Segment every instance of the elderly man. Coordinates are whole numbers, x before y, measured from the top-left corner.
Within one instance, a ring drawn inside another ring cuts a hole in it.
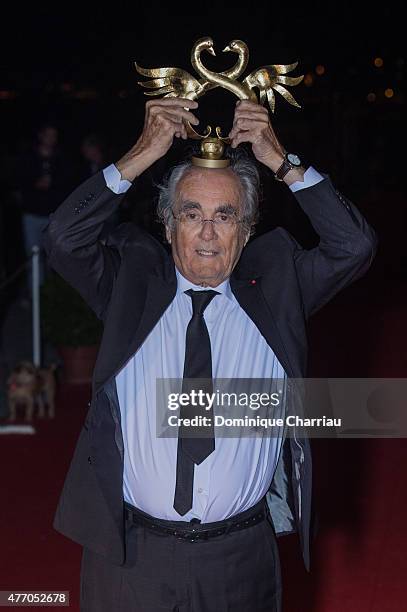
[[[276,535],[298,531],[305,563],[309,568],[309,529],[311,506],[311,460],[308,440],[289,437],[216,437],[213,431],[209,436],[183,437],[160,437],[156,435],[156,379],[282,379],[306,376],[306,319],[338,291],[367,271],[376,250],[375,234],[358,210],[312,167],[304,169],[297,155],[287,153],[277,139],[265,109],[248,101],[238,101],[230,137],[233,150],[242,142],[251,142],[254,157],[288,185],[320,236],[319,247],[306,251],[280,227],[247,244],[256,219],[258,203],[258,174],[253,161],[231,154],[231,165],[224,169],[197,168],[188,161],[176,167],[160,190],[158,213],[163,220],[172,255],[145,231],[130,224],[119,226],[104,243],[98,239],[104,222],[120,203],[132,182],[137,190],[137,177],[168,151],[175,137],[186,138],[185,120],[196,126],[195,101],[169,98],[147,103],[143,132],[134,147],[124,157],[78,187],[51,217],[45,236],[51,265],[79,291],[106,325],[95,369],[92,400],[61,495],[54,523],[55,528],[84,547],[81,572],[81,609],[88,611],[268,612],[281,609],[281,584]]]

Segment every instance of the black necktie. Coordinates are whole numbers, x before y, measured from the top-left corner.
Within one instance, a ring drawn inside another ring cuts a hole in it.
[[[189,404],[180,408],[180,418],[206,417],[212,423],[211,427],[205,426],[189,427],[179,426],[178,437],[176,486],[174,500],[174,508],[180,515],[184,515],[192,508],[194,464],[199,464],[215,450],[215,443],[213,429],[213,408],[206,410],[205,406]],[[205,309],[218,292],[212,290],[196,291],[191,289],[184,292],[191,297],[193,314],[187,328],[182,393],[189,393],[193,390],[213,393],[211,348],[209,335],[203,315]],[[194,380],[188,379],[203,379],[201,385],[194,384]],[[205,437],[201,436],[205,431]]]

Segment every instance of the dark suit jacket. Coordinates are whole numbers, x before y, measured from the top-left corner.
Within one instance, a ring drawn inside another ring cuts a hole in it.
[[[120,225],[105,243],[98,240],[103,224],[125,196],[115,195],[106,185],[101,172],[80,185],[51,216],[45,232],[45,244],[50,263],[83,297],[104,322],[104,332],[94,372],[92,399],[65,482],[54,520],[54,527],[73,540],[105,556],[118,566],[125,561],[124,523],[122,486],[123,470],[123,443],[115,376],[138,349],[175,296],[176,282],[174,262],[163,246],[143,230],[132,224]],[[291,379],[305,377],[307,353],[306,319],[340,290],[365,273],[371,263],[376,250],[375,233],[355,206],[337,191],[327,176],[320,184],[294,193],[321,239],[318,247],[305,251],[286,230],[278,228],[251,241],[245,248],[230,278],[231,288],[241,306],[256,325]],[[309,569],[309,544],[311,504],[311,457],[308,439],[287,438],[283,442],[276,472],[266,497],[277,535],[298,531],[305,564]]]

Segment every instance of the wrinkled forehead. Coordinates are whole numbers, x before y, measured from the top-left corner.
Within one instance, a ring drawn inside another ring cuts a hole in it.
[[[181,206],[183,202],[194,202],[198,204],[203,208],[213,208],[219,205],[229,204],[240,211],[242,200],[242,187],[239,179],[233,171],[229,169],[210,169],[193,167],[187,170],[177,185],[176,194],[176,203]]]

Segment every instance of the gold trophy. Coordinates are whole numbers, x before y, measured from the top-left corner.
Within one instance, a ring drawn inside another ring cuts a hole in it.
[[[238,56],[235,65],[229,70],[218,73],[208,70],[204,65],[200,56],[204,50],[215,57],[213,40],[209,37],[203,37],[194,43],[191,53],[191,64],[201,79],[196,78],[185,70],[173,67],[154,68],[146,69],[135,63],[136,69],[139,74],[150,79],[137,84],[151,91],[146,91],[145,95],[151,96],[180,97],[193,100],[202,96],[210,90],[219,87],[226,89],[242,100],[247,99],[263,105],[267,102],[273,114],[275,110],[275,90],[290,104],[300,108],[299,104],[285,87],[298,85],[303,80],[303,75],[296,77],[285,76],[297,67],[298,62],[285,65],[266,65],[252,72],[239,83],[238,79],[247,68],[249,57],[249,50],[247,44],[240,40],[233,40],[224,48],[222,52],[232,52]],[[192,157],[193,165],[210,168],[223,168],[229,165],[229,160],[222,157],[225,144],[230,144],[230,139],[223,137],[219,126],[215,127],[215,137],[211,126],[207,126],[205,133],[199,135],[188,121],[186,125],[188,137],[201,140],[201,155]],[[259,99],[255,92],[256,88],[259,92]]]

